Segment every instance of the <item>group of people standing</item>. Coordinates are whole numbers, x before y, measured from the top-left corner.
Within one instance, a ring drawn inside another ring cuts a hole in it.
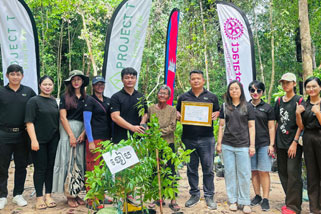
[[[204,88],[205,81],[202,71],[191,71],[189,75],[190,90],[179,96],[176,108],[167,104],[171,94],[170,88],[162,85],[157,92],[158,102],[148,108],[143,95],[134,88],[137,82],[137,72],[132,68],[124,68],[121,73],[122,89],[110,98],[103,96],[105,81],[103,77],[97,76],[92,79],[93,95],[86,95],[85,88],[89,83],[89,79],[81,71],[73,70],[65,81],[66,89],[58,104],[51,94],[54,88],[54,80],[48,76],[41,77],[39,81],[39,96],[30,88],[21,84],[23,69],[18,65],[9,65],[6,75],[10,83],[0,89],[0,211],[7,203],[7,190],[8,170],[12,154],[15,165],[15,178],[12,202],[25,207],[28,202],[22,197],[30,148],[35,170],[33,176],[37,199],[36,209],[46,209],[57,205],[51,196],[52,192],[63,192],[71,154],[76,156],[74,160],[82,173],[92,170],[98,165],[97,154],[92,151],[99,146],[101,141],[112,140],[113,144],[127,139],[127,133],[144,133],[149,116],[154,113],[158,117],[163,138],[168,142],[175,153],[174,136],[177,120],[181,119],[182,101],[213,103],[212,121],[219,118],[219,131],[217,140],[216,151],[222,154],[224,163],[226,190],[231,211],[242,209],[244,213],[251,213],[251,206],[260,205],[263,211],[269,211],[270,173],[272,165],[272,156],[276,153],[280,180],[286,196],[285,205],[281,208],[284,214],[300,213],[302,200],[302,154],[304,150],[307,169],[308,189],[311,213],[320,213],[320,188],[321,160],[317,154],[320,149],[321,123],[320,100],[321,80],[313,76],[305,81],[304,86],[309,97],[306,102],[295,93],[296,77],[291,73],[284,74],[280,81],[285,95],[277,100],[274,109],[262,100],[265,87],[262,82],[254,81],[247,87],[252,99],[247,102],[242,84],[237,81],[229,82],[225,96],[225,101],[220,108],[217,96]],[[192,207],[200,201],[198,166],[201,162],[203,174],[203,187],[205,200],[209,209],[218,209],[214,197],[214,178],[213,165],[215,150],[215,140],[213,132],[213,125],[209,127],[183,124],[182,141],[188,149],[194,150],[187,165],[187,174],[191,196],[184,207]],[[71,208],[86,204],[88,208],[99,208],[99,205],[90,200],[86,202],[79,197],[67,197],[67,203]],[[177,212],[180,208],[174,198],[168,206]],[[251,176],[255,196],[250,200]],[[300,135],[303,135],[303,148],[299,143]],[[138,115],[142,107],[146,113],[142,116]],[[176,173],[174,167],[170,165],[172,174]],[[43,186],[45,186],[45,196],[43,196]],[[142,105],[136,104],[143,99]],[[158,203],[164,203],[161,199]]]

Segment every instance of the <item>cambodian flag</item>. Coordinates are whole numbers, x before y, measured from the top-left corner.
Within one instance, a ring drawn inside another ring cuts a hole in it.
[[[176,8],[172,10],[172,11],[169,19],[167,33],[166,51],[165,62],[165,74],[164,83],[171,88],[171,96],[168,102],[169,105],[173,105],[174,89],[175,83],[176,63],[177,47],[178,33],[179,21],[179,17],[180,11]]]

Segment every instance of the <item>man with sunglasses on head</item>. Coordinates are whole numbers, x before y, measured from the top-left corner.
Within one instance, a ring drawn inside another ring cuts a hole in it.
[[[191,154],[190,161],[187,165],[187,175],[190,187],[190,191],[189,192],[191,196],[189,200],[185,203],[185,207],[191,207],[197,204],[200,200],[200,190],[198,185],[199,181],[198,169],[200,161],[201,163],[203,174],[203,187],[206,203],[209,209],[213,210],[218,208],[214,200],[214,176],[213,165],[215,146],[215,141],[213,133],[213,125],[209,127],[193,125],[183,125],[182,140],[186,147],[186,149],[195,149]],[[208,103],[212,103],[213,105],[212,120],[216,120],[219,114],[219,103],[216,95],[210,92],[204,88],[205,81],[204,76],[202,71],[195,71],[191,71],[189,77],[189,81],[192,89],[178,97],[177,107],[177,119],[180,119],[181,115],[181,109],[182,101],[186,101]]]
[[[251,201],[251,206],[261,205],[262,211],[268,211],[270,208],[269,204],[270,178],[269,172],[271,171],[272,165],[272,157],[274,153],[275,129],[275,116],[273,108],[268,104],[264,102],[261,98],[265,89],[265,85],[261,81],[253,80],[249,85],[249,91],[252,99],[249,102],[253,107],[255,114],[255,144],[256,150],[255,155],[251,157],[252,181],[254,191],[256,195]],[[263,195],[261,195],[260,190],[262,186]]]
[[[7,69],[6,76],[10,82],[5,86],[0,88],[0,211],[4,208],[7,203],[7,199],[8,191],[7,187],[8,175],[8,171],[12,155],[13,154],[15,166],[13,197],[12,202],[22,207],[27,205],[27,201],[23,198],[22,194],[24,190],[24,185],[27,173],[26,169],[28,161],[29,149],[25,127],[24,118],[25,120],[25,112],[27,101],[32,97],[36,95],[34,91],[30,88],[21,84],[23,77],[23,67],[12,63]]]

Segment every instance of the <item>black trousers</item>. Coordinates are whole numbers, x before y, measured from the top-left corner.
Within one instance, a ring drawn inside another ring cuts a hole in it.
[[[301,176],[302,174],[302,146],[298,145],[296,154],[295,158],[291,159],[288,156],[288,149],[277,149],[277,154],[278,172],[281,183],[286,196],[285,201],[286,206],[297,213],[301,213],[302,195],[302,191],[303,185]]]
[[[36,196],[39,197],[43,196],[43,184],[45,184],[45,193],[49,195],[52,191],[53,175],[53,171],[58,142],[59,142],[59,135],[58,135],[53,138],[53,139],[46,143],[40,144],[39,145],[39,150],[37,151],[32,151],[32,157],[34,165],[34,175],[33,173],[34,184],[36,192]]]
[[[187,174],[188,180],[190,187],[190,192],[189,190],[190,195],[200,196],[199,181],[199,175],[198,173],[199,163],[201,163],[203,175],[203,189],[205,197],[214,197],[214,174],[213,165],[214,159],[215,141],[214,137],[199,137],[196,139],[182,139],[182,140],[186,147],[186,149],[191,149],[191,150],[195,149],[190,156],[190,161],[187,165]]]
[[[304,150],[304,154],[305,162],[307,170],[307,185],[309,200],[310,213],[320,213],[321,207],[321,190],[320,186],[321,178],[321,130],[304,130],[303,138],[304,144],[303,148]]]
[[[24,192],[24,185],[27,173],[26,169],[28,162],[28,156],[30,150],[26,139],[25,143],[6,143],[0,142],[0,197],[7,197],[8,193],[7,185],[8,177],[8,171],[12,155],[14,153],[15,172],[14,177],[14,185],[13,196],[20,195]]]

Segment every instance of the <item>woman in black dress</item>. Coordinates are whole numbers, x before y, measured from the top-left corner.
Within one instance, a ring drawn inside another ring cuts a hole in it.
[[[25,122],[27,127],[27,131],[31,140],[32,157],[34,165],[34,174],[33,176],[37,199],[36,206],[37,209],[43,209],[57,206],[55,202],[51,197],[53,174],[53,169],[59,137],[59,114],[57,102],[51,95],[54,87],[54,83],[52,78],[48,76],[43,76],[39,82],[40,94],[34,97],[29,100],[26,107]],[[43,186],[45,183],[45,200],[43,196]]]

